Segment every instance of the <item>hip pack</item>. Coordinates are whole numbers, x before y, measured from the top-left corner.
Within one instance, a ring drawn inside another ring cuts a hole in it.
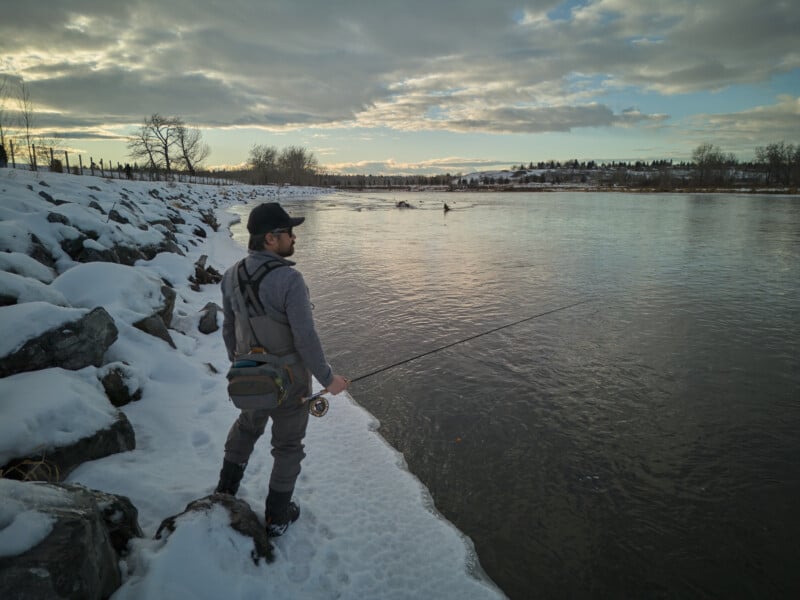
[[[236,313],[236,318],[245,321],[252,336],[249,352],[237,356],[227,374],[229,397],[236,407],[243,410],[268,410],[278,408],[287,397],[289,388],[293,382],[291,366],[299,361],[299,357],[295,352],[279,356],[268,352],[267,347],[258,339],[250,318],[266,316],[266,312],[258,296],[258,288],[264,277],[273,270],[286,265],[276,261],[264,263],[250,276],[242,259],[236,269],[237,282],[234,293],[237,297],[237,304],[245,309],[244,313]]]

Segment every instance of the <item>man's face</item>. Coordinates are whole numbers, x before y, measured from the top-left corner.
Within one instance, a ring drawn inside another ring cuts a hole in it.
[[[293,255],[296,236],[295,236],[291,228],[273,231],[266,235],[267,247],[277,255],[283,257],[288,257]]]

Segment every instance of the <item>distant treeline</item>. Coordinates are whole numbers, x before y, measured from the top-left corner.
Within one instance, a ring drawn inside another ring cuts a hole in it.
[[[350,189],[436,187],[451,189],[532,185],[589,184],[599,186],[617,186],[667,189],[693,187],[722,187],[741,184],[796,187],[800,184],[800,145],[779,142],[755,148],[755,160],[740,163],[733,154],[723,152],[719,147],[709,143],[702,144],[693,151],[692,160],[675,163],[671,160],[598,162],[573,160],[520,163],[498,173],[415,175],[336,174],[322,171],[313,153],[303,148],[294,146],[280,150],[274,147],[256,145],[252,147],[246,168],[223,173],[225,177],[252,184],[287,184],[345,188]]]

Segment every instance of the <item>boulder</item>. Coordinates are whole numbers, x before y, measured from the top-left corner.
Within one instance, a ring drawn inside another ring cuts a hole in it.
[[[119,258],[118,262],[125,265],[132,266],[139,260],[145,259],[145,255],[137,247],[133,247],[121,245],[116,245],[113,249],[116,254]]]
[[[145,318],[133,323],[132,326],[148,334],[163,340],[169,344],[172,348],[177,348],[169,333],[169,332],[161,316],[157,314]]]
[[[221,309],[216,303],[210,302],[205,305],[201,311],[202,315],[199,321],[198,328],[199,331],[204,334],[209,334],[218,330],[219,326],[217,318],[218,313]]]
[[[163,285],[161,288],[162,297],[164,303],[162,307],[158,312],[158,314],[162,319],[167,328],[171,326],[176,297],[176,293],[174,289],[168,285]]]
[[[160,525],[155,535],[155,539],[166,539],[174,531],[180,522],[180,517],[191,512],[205,512],[209,510],[215,505],[222,505],[229,514],[231,528],[240,533],[253,539],[253,549],[250,555],[256,565],[263,558],[268,564],[274,561],[273,547],[262,524],[247,502],[226,494],[214,494],[190,502],[182,513],[166,518]]]
[[[137,520],[137,510],[126,497],[90,490],[81,486],[0,480],[0,496],[6,509],[4,513],[12,522],[1,524],[27,530],[28,537],[35,534],[31,529],[38,529],[39,535],[17,553],[0,557],[0,586],[4,600],[19,600],[31,598],[78,598],[91,600],[108,598],[122,583],[118,565],[119,558],[126,553],[130,539],[143,536]]]
[[[93,435],[85,437],[72,444],[48,450],[43,455],[15,458],[2,467],[3,477],[29,481],[63,481],[70,473],[84,462],[135,449],[135,433],[125,414],[118,410],[116,420],[109,427],[96,431]]]
[[[200,291],[200,285],[207,284],[216,284],[222,281],[222,274],[212,267],[206,265],[207,259],[207,255],[201,255],[199,259],[195,263],[195,271],[194,275],[189,277],[189,281],[192,283],[191,288],[196,291]]]
[[[137,401],[141,399],[143,393],[141,388],[138,384],[138,379],[129,366],[123,363],[111,363],[102,369],[106,372],[101,375],[101,380],[105,393],[112,405],[119,407],[126,405],[133,401]],[[129,383],[129,382],[133,382],[133,392]]]
[[[76,321],[64,323],[26,342],[22,347],[8,355],[0,358],[0,376],[4,377],[12,374],[49,368],[56,366],[71,370],[78,370],[91,365],[100,367],[106,350],[117,340],[118,330],[111,317],[103,307],[97,307]]]

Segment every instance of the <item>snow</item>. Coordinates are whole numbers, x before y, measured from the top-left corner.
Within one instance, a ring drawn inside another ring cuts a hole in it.
[[[33,301],[0,308],[0,356],[4,356],[20,348],[28,341],[61,324],[78,320],[90,311],[83,309],[57,306],[43,301]]]
[[[131,324],[153,314],[163,303],[161,288],[164,285],[157,276],[136,267],[104,262],[93,262],[78,265],[61,274],[50,285],[65,297],[75,307],[91,308],[102,305],[115,320]]]
[[[35,509],[44,505],[55,506],[64,506],[69,504],[69,496],[62,490],[36,484],[32,485],[0,478],[0,496],[4,500],[0,505],[0,558],[18,555],[34,547],[48,536],[52,529],[54,518]]]
[[[0,466],[13,458],[29,456],[51,448],[70,444],[112,424],[116,417],[116,409],[110,404],[101,386],[94,375],[95,368],[89,367],[77,372],[56,368],[16,374],[0,379],[0,395],[3,399],[2,412],[3,418],[0,422]]]
[[[68,307],[56,306],[31,282],[37,301],[0,308],[0,354],[5,354],[46,330],[75,319],[101,304],[113,316],[120,333],[105,359],[123,370],[128,389],[142,386],[143,398],[122,408],[136,431],[136,450],[83,464],[66,481],[129,497],[137,508],[145,538],[132,541],[131,552],[121,564],[124,582],[113,599],[178,598],[353,598],[500,598],[504,596],[482,573],[470,541],[436,511],[428,491],[407,469],[403,457],[378,436],[376,420],[347,393],[330,398],[331,410],[322,418],[311,418],[305,443],[307,456],[294,494],[303,514],[284,536],[274,540],[276,561],[255,565],[250,557],[253,542],[230,528],[223,508],[182,516],[176,531],[165,540],[152,539],[162,520],[181,512],[190,501],[211,493],[216,485],[227,431],[239,412],[226,399],[224,374],[228,365],[220,331],[205,336],[196,330],[201,310],[208,302],[222,303],[218,285],[207,285],[195,293],[187,280],[199,255],[208,255],[208,264],[221,272],[246,253],[231,237],[228,228],[238,217],[224,209],[236,204],[275,201],[292,194],[294,201],[320,190],[236,185],[221,187],[125,181],[0,169],[0,269],[37,282],[66,299]],[[74,372],[57,368],[0,378],[0,462],[83,436],[110,422],[116,414],[97,381],[111,365]],[[74,263],[59,244],[80,234],[74,227],[46,217],[51,212],[66,216],[83,231],[95,231],[98,246],[156,244],[144,224],[178,213],[187,223],[176,226],[175,240],[187,255],[164,253],[131,267],[107,263]],[[0,480],[0,553],[13,554],[32,547],[48,534],[49,520],[37,511],[37,494],[51,494],[47,487]],[[272,463],[268,433],[259,441],[249,463],[238,495],[261,517]],[[170,333],[178,350],[130,326],[160,303],[162,278],[173,286],[177,295]],[[31,249],[34,234],[56,259],[57,275],[23,257]],[[198,210],[213,210],[221,226],[216,233],[201,222]],[[131,221],[128,226],[107,218],[112,208]],[[52,197],[70,203],[56,206],[38,194],[43,189]],[[204,240],[191,234],[196,226],[206,229]]]

